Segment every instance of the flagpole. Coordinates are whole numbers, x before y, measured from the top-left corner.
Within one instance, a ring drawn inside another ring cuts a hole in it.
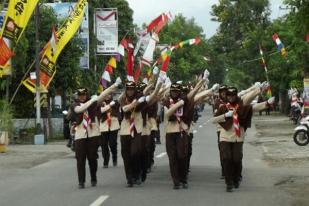
[[[40,83],[40,59],[39,54],[40,50],[39,43],[39,17],[40,13],[39,9],[39,5],[37,5],[35,11],[35,34],[36,50],[35,48],[36,61],[35,65],[36,69],[36,134],[42,134],[41,121],[41,117],[40,98],[40,88],[41,90]]]
[[[31,64],[30,66],[24,75],[22,79],[14,93],[10,101],[10,105],[11,105],[15,98],[20,88],[23,83],[24,80],[29,73],[33,66],[36,62],[36,60],[34,60]]]

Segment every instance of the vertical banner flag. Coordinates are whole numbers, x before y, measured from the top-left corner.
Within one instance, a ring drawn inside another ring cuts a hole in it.
[[[89,26],[88,3],[85,8],[84,17],[80,26],[78,30],[78,34],[82,42],[81,41],[83,52],[83,56],[80,57],[80,67],[83,69],[89,69]],[[73,10],[75,5],[76,5],[76,2],[64,2],[60,3],[45,3],[43,4],[53,9],[57,16],[57,19],[61,21],[62,20],[64,20],[69,17]]]
[[[114,9],[108,8],[106,9],[96,9],[95,14],[95,33],[97,40],[97,53],[100,54],[112,54],[117,53],[118,49],[118,14],[117,9]]]
[[[1,31],[0,35],[11,40],[15,47],[22,34],[38,2],[38,0],[10,0],[9,2],[7,14],[4,23],[4,25]]]
[[[3,22],[2,23],[3,25],[1,29],[0,35],[2,39],[0,47],[1,47],[1,54],[3,54],[1,58],[0,67],[0,78],[3,75],[11,75],[11,63],[10,59],[14,54],[11,48],[15,48],[28,23],[29,20],[39,0],[26,1],[28,0],[9,0],[8,8],[5,19],[1,18]]]
[[[84,15],[85,8],[87,4],[87,0],[79,0],[71,14],[66,20],[63,25],[56,33],[56,37],[55,34],[53,33],[50,41],[46,45],[43,50],[41,59],[40,64],[40,73],[41,91],[47,92],[48,87],[54,76],[56,72],[55,65],[58,57],[66,45],[71,39],[77,31],[80,26],[83,19]],[[35,79],[27,78],[23,83],[33,94],[36,90]],[[56,43],[55,48],[51,47],[55,38],[57,39]]]
[[[284,45],[279,38],[278,34],[274,33],[272,37],[275,42],[277,46],[278,51],[280,51],[282,56],[285,57],[286,57],[287,53],[285,48]]]

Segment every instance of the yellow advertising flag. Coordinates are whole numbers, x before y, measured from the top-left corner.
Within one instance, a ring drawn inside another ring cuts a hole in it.
[[[6,38],[11,40],[14,46],[16,45],[22,34],[27,25],[30,18],[38,2],[38,0],[10,0],[9,2],[8,9],[0,35]]]
[[[44,48],[45,49],[42,56],[40,64],[40,74],[41,90],[46,93],[49,85],[56,73],[55,65],[58,57],[66,45],[72,38],[79,28],[83,19],[86,5],[88,0],[79,0],[70,16],[68,17],[61,28],[57,32],[57,38],[56,49],[55,53],[49,41]],[[33,94],[36,90],[35,84],[35,80],[31,79],[28,77],[23,83]]]

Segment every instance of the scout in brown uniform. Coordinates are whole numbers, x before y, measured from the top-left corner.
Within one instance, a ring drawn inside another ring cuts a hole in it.
[[[141,154],[140,159],[141,177],[141,181],[144,182],[145,182],[147,176],[148,152],[147,144],[149,140],[150,136],[150,127],[148,121],[148,116],[147,111],[148,105],[149,104],[145,105],[141,111],[143,124],[143,127],[141,135]],[[151,94],[148,92],[144,92],[147,86],[145,83],[139,83],[138,86],[138,96],[145,96]]]
[[[100,129],[101,135],[101,139],[102,155],[104,160],[103,165],[104,168],[107,168],[109,163],[110,155],[110,150],[112,154],[113,166],[117,166],[117,140],[118,130],[120,129],[119,118],[120,113],[119,109],[119,105],[118,101],[114,101],[112,98],[112,95],[108,95],[104,100],[101,109],[102,114],[101,119]]]
[[[97,151],[99,144],[99,140],[100,132],[99,128],[100,110],[100,105],[103,100],[105,96],[112,92],[121,84],[121,80],[117,79],[115,84],[114,84],[99,95],[94,97],[90,99],[87,95],[87,89],[82,89],[78,90],[78,100],[73,108],[75,114],[77,118],[77,123],[75,129],[75,148],[77,163],[77,168],[79,184],[79,188],[85,188],[85,169],[86,159],[88,159],[90,171],[91,179],[91,185],[96,187],[97,181],[96,173],[97,171],[97,160],[98,156]]]
[[[143,120],[141,112],[143,108],[147,105],[147,102],[151,101],[155,97],[156,93],[146,97],[145,96],[139,97],[138,96],[135,82],[127,82],[126,87],[125,93],[120,96],[119,100],[122,110],[124,114],[124,118],[121,123],[120,135],[121,137],[121,151],[124,162],[125,170],[127,181],[128,187],[132,187],[133,183],[140,184],[141,182],[141,164],[142,144],[141,135],[143,128]]]
[[[181,183],[184,189],[188,188],[187,177],[187,158],[188,152],[187,139],[189,126],[185,122],[184,109],[184,105],[190,103],[189,101],[193,98],[195,93],[198,91],[199,87],[203,82],[197,84],[196,88],[189,93],[185,98],[185,100],[181,100],[181,85],[176,83],[172,84],[170,90],[170,98],[166,100],[164,104],[165,108],[165,116],[167,121],[166,130],[166,148],[169,159],[170,171],[173,179],[174,185],[174,189],[179,189]]]
[[[250,127],[252,115],[252,111],[257,111],[260,109],[265,109],[269,102],[259,103],[254,109],[250,104],[255,97],[261,92],[261,88],[256,87],[255,89],[248,93],[245,97],[241,98],[237,96],[237,89],[234,87],[229,87],[226,93],[228,102],[225,105],[221,104],[219,108],[216,112],[212,122],[219,123],[222,127],[220,134],[220,147],[222,154],[223,165],[227,192],[231,192],[233,190],[233,186],[238,189],[241,179],[242,166],[243,148],[243,143],[245,135],[245,131]]]
[[[215,100],[214,105],[214,114],[216,113],[220,106],[221,105],[223,104],[224,106],[227,102],[226,97],[227,86],[225,85],[221,85],[219,89],[219,95],[217,99]],[[220,159],[221,171],[221,178],[224,179],[223,163],[222,158],[220,146],[220,130],[223,128],[219,125],[221,124],[217,124],[217,130],[218,146]]]

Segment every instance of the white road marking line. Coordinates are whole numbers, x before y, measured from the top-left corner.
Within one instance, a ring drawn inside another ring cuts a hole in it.
[[[91,206],[100,206],[105,200],[109,198],[109,196],[107,195],[103,195],[101,196],[90,205]]]
[[[163,157],[168,153],[164,152],[162,153],[161,153],[157,155],[156,154],[156,158],[162,158]]]
[[[197,130],[193,130],[193,134],[197,133]]]

